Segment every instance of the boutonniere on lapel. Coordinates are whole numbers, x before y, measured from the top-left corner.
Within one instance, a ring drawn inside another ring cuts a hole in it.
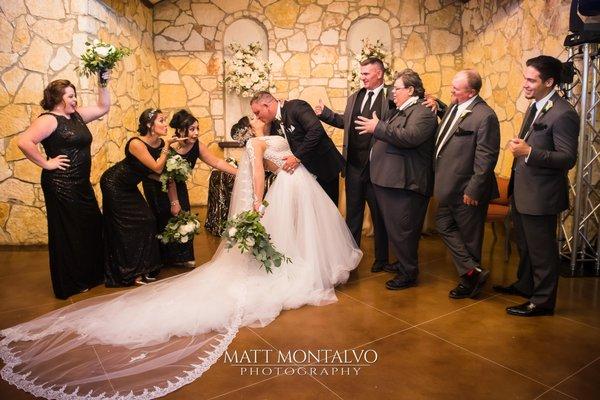
[[[549,111],[553,106],[553,102],[550,100],[549,99],[543,108],[541,112],[542,115]]]
[[[461,114],[459,118],[461,119],[459,120],[462,120],[468,116],[472,111],[473,110],[467,109],[465,110],[461,113]]]

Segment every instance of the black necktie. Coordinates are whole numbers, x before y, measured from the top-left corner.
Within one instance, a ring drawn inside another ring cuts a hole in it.
[[[371,117],[370,112],[371,107],[372,99],[374,92],[372,91],[368,91],[367,95],[367,99],[363,106],[363,108],[361,114],[363,116],[369,118]]]
[[[454,120],[457,113],[458,106],[456,105],[455,105],[450,113],[450,114],[442,130],[438,136],[437,143],[436,141],[436,146],[439,146],[442,142],[445,136],[449,130]]]
[[[529,113],[526,120],[523,123],[521,131],[518,138],[522,139],[524,138],[534,120],[537,113],[537,109],[535,101],[530,109]]]

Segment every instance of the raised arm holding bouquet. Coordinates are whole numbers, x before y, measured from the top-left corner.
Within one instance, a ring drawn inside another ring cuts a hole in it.
[[[86,41],[85,43],[87,47],[86,51],[81,56],[81,64],[76,69],[80,74],[88,77],[94,74],[98,73],[100,77],[100,84],[102,87],[106,87],[108,80],[103,77],[105,72],[113,69],[116,63],[132,52],[128,47],[120,47],[118,48],[111,44],[96,39],[92,42]]]

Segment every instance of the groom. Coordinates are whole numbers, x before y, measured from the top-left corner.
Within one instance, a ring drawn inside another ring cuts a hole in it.
[[[337,205],[339,193],[339,174],[344,165],[344,160],[331,139],[326,133],[324,129],[311,106],[307,102],[298,99],[286,101],[278,101],[270,92],[262,91],[255,94],[250,102],[253,114],[261,121],[271,126],[271,133],[285,137],[288,142],[293,155],[287,157],[282,169],[292,174],[301,162],[309,172],[317,177],[317,181],[333,202]]]

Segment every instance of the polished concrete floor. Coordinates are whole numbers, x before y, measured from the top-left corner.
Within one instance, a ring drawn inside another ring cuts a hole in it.
[[[484,292],[478,299],[450,300],[447,293],[456,283],[455,271],[441,240],[436,235],[424,237],[420,246],[421,273],[418,286],[404,291],[389,291],[383,286],[391,274],[370,272],[373,251],[370,238],[364,238],[365,256],[348,283],[337,288],[338,302],[332,305],[287,311],[264,329],[243,328],[228,351],[228,355],[257,354],[287,354],[288,349],[300,356],[319,350],[368,350],[369,362],[352,362],[359,372],[324,365],[334,363],[334,358],[314,364],[315,370],[296,367],[276,373],[275,368],[243,371],[230,360],[221,359],[197,381],[165,397],[169,399],[380,399],[600,399],[600,278],[561,279],[556,316],[527,319],[506,316],[505,307],[520,302],[520,298],[495,294],[491,290],[491,284],[509,283],[513,280],[517,258],[514,251],[509,263],[504,262],[502,236],[495,242],[488,227],[484,249],[484,265],[492,270]],[[0,250],[0,328],[11,326],[67,304],[117,290],[99,287],[63,302],[52,297],[45,249],[5,248]],[[218,239],[202,232],[195,240],[196,260],[201,263],[209,259],[216,248]],[[0,381],[0,399],[31,399],[30,395]],[[182,273],[186,270],[168,269],[161,276]],[[257,365],[266,360],[260,356],[246,365]]]

